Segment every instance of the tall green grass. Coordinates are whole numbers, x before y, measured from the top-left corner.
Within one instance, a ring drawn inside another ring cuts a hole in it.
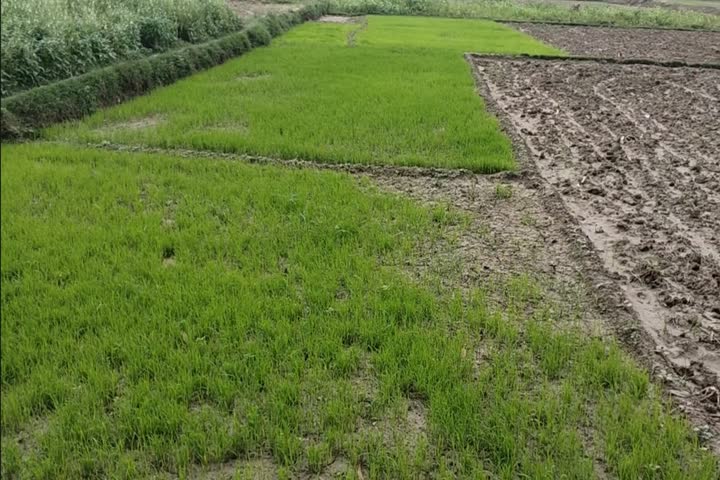
[[[589,479],[603,471],[619,479],[717,479],[717,459],[702,450],[686,424],[669,413],[650,381],[615,345],[588,336],[577,327],[575,311],[554,304],[530,277],[502,278],[490,286],[477,285],[464,297],[451,287],[454,279],[427,273],[421,282],[404,269],[423,259],[417,252],[453,251],[455,234],[464,228],[464,215],[442,206],[424,207],[377,191],[369,184],[338,173],[291,170],[215,160],[95,151],[41,144],[3,146],[1,189],[1,421],[3,478],[136,478],[198,475],[202,470],[241,471],[253,459],[266,459],[271,476],[300,478],[337,469],[346,478],[356,478],[359,467],[367,478],[556,478]]]
[[[406,17],[369,17],[368,25],[306,24],[292,30],[267,48],[259,49],[226,64],[130,102],[99,112],[82,123],[49,129],[48,137],[93,143],[108,142],[168,148],[190,148],[330,162],[461,167],[486,173],[514,168],[509,140],[501,132],[495,119],[485,111],[462,53],[469,51],[508,53],[560,53],[529,37],[507,27],[487,21]],[[355,46],[348,44],[351,35]]]
[[[87,72],[94,68],[152,52],[165,50],[183,42],[197,43],[238,30],[242,22],[221,0],[2,0],[1,92],[3,97],[33,87]]]

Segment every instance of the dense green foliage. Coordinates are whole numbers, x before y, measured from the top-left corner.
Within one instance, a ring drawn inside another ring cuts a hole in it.
[[[241,20],[220,0],[2,0],[1,92],[3,97],[27,89],[87,72],[98,67],[176,46],[181,42],[200,43],[241,29]]]
[[[594,478],[596,462],[620,479],[717,479],[717,460],[701,450],[686,424],[671,416],[645,374],[630,362],[615,345],[582,334],[573,321],[579,313],[556,307],[530,278],[512,277],[474,288],[465,299],[455,291],[453,275],[438,277],[429,270],[421,283],[404,270],[442,249],[450,254],[457,248],[449,229],[463,230],[464,216],[441,205],[429,209],[377,191],[369,184],[337,173],[268,167],[216,160],[82,150],[37,143],[2,147],[2,246],[1,417],[3,478],[141,478],[166,473],[197,477],[199,469],[234,472],[242,479],[247,459],[268,459],[270,478],[320,473],[335,459],[343,459],[339,471],[354,479],[360,466],[368,478]],[[501,310],[489,298],[501,298]]]
[[[580,8],[540,1],[490,0],[332,0],[332,11],[337,14],[421,15],[430,16],[468,18],[486,18],[498,20],[532,21],[543,22],[565,22],[569,23],[603,25],[704,29],[720,30],[720,16],[692,11],[657,8],[635,7],[608,5],[587,5],[580,2]]]
[[[2,124],[0,128],[0,137],[7,138],[34,135],[35,128],[66,120],[80,118],[102,107],[116,104],[160,86],[170,84],[183,77],[219,64],[252,48],[268,44],[273,36],[281,34],[295,24],[322,15],[324,7],[315,5],[302,8],[298,13],[274,15],[252,21],[245,30],[199,45],[194,45],[136,60],[124,62],[12,96],[2,101]]]
[[[368,17],[368,24],[306,24],[290,31],[267,48],[259,49],[221,66],[122,105],[105,110],[80,123],[51,128],[48,137],[93,143],[109,142],[168,148],[187,148],[332,162],[459,167],[486,172],[512,169],[514,165],[509,141],[499,130],[496,120],[484,111],[463,53],[467,51],[507,53],[560,53],[508,27],[486,21],[408,17]]]

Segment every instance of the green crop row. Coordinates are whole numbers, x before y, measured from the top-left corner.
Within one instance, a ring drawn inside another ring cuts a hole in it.
[[[174,47],[183,42],[200,43],[241,29],[243,23],[222,0],[132,0],[120,2],[108,0],[2,0],[2,64],[1,87],[3,97],[30,88],[84,73],[98,67]]]

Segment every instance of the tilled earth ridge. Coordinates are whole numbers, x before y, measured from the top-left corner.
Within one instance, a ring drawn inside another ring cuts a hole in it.
[[[695,386],[679,396],[701,403],[716,425],[720,426],[718,379],[720,372],[720,138],[720,71],[712,69],[602,64],[588,62],[482,58],[476,55],[473,60],[493,104],[523,139],[541,176],[558,190],[568,210],[591,241],[607,269],[622,286],[628,307],[633,309],[655,344],[655,353],[663,358],[679,376],[690,380]]]
[[[690,63],[705,63],[720,64],[720,32],[702,31],[660,30],[586,26],[574,26],[528,23],[510,23],[509,26],[528,34],[540,40],[563,50],[571,55],[599,57],[619,59],[645,59],[662,62],[675,61]]]

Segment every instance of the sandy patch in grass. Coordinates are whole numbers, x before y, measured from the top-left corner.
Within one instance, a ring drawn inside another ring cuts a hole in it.
[[[303,6],[301,4],[287,3],[272,3],[238,0],[227,0],[228,6],[239,16],[244,18],[265,15],[271,13],[282,13],[297,10]]]
[[[358,23],[362,22],[363,18],[358,16],[354,17],[350,16],[346,16],[326,15],[328,16],[323,16],[318,19],[317,22],[326,23],[338,23],[343,24]]]
[[[111,133],[116,131],[125,130],[134,131],[157,127],[165,121],[164,117],[160,115],[152,115],[122,122],[108,122],[97,128],[95,131],[105,133]]]

